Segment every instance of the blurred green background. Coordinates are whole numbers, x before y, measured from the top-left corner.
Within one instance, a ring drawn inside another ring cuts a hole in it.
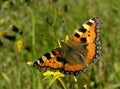
[[[63,0],[0,0],[0,31],[7,30],[7,35],[11,36],[15,36],[16,38],[15,40],[9,39],[3,38],[5,37],[0,37],[0,89],[63,89],[63,87],[57,79],[52,85],[53,86],[48,86],[50,82],[52,77],[50,77],[45,80],[42,79],[44,78],[39,71],[31,67],[26,64],[27,61],[33,61],[44,54],[44,53],[48,52],[58,46],[57,40],[62,39],[67,35],[71,36],[76,28],[92,17],[99,16],[102,21],[101,30],[102,52],[102,56],[98,62],[94,65],[88,68],[87,72],[82,75],[76,78],[79,80],[75,83],[73,77],[69,76],[65,77],[63,80],[65,84],[67,89],[83,89],[84,85],[88,85],[86,89],[120,89],[120,40],[120,4],[120,0]],[[16,41],[21,39],[24,43],[24,48],[19,51],[17,48]],[[14,26],[19,29],[18,33],[12,30]]]

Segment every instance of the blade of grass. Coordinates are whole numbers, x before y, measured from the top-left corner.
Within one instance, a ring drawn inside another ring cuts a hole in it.
[[[35,18],[34,18],[33,10],[29,6],[30,13],[32,18],[32,50],[33,50],[33,58],[36,59],[36,51],[35,51]],[[37,79],[34,78],[38,78],[34,76],[34,72],[32,72],[32,80],[34,80],[32,82],[33,83],[33,86],[32,87],[35,89],[35,88],[43,89],[42,83],[41,83],[41,78],[39,78],[40,80],[38,82],[36,82]],[[38,87],[36,87],[36,85],[38,85]],[[34,84],[37,83],[37,84]],[[35,86],[33,87],[33,86]],[[40,76],[39,76],[40,77]],[[34,88],[35,87],[35,88]]]

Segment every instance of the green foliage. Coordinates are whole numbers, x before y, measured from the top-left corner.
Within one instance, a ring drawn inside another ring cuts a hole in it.
[[[30,67],[26,65],[27,61],[34,61],[40,56],[58,46],[57,40],[64,39],[66,35],[72,35],[75,29],[80,25],[90,18],[97,16],[100,17],[103,23],[101,26],[101,30],[102,52],[102,56],[100,60],[94,65],[88,68],[87,72],[83,74],[77,78],[77,82],[74,81],[73,77],[70,76],[64,77],[63,81],[68,89],[81,89],[85,85],[87,85],[88,89],[120,89],[120,67],[119,69],[120,61],[120,30],[119,26],[120,22],[119,18],[120,16],[120,0],[115,1],[113,0],[102,0],[104,1],[98,0],[0,0],[0,31],[6,30],[8,35],[12,36],[16,36],[16,40],[12,41],[3,37],[0,37],[0,88],[3,89],[59,89],[63,89],[63,87],[59,81],[55,81],[51,86],[49,86],[50,80],[51,82],[52,76],[43,81],[43,75],[37,70]],[[24,48],[18,51],[16,43],[17,40],[24,40]],[[23,32],[22,34],[12,31],[12,26],[16,26],[19,30],[19,32]],[[31,50],[26,50],[27,47]]]

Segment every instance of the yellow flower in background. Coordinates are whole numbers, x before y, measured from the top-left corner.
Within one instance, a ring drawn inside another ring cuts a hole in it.
[[[8,19],[6,20],[8,20],[12,17],[10,16],[5,17]]]
[[[3,37],[7,35],[7,34],[6,30],[2,30],[4,31],[0,31],[0,37]]]
[[[5,20],[4,19],[0,19],[0,24],[4,24],[5,22]]]
[[[2,10],[3,9],[8,7],[10,3],[10,0],[5,0],[1,5]]]
[[[19,51],[24,47],[24,43],[23,40],[19,40],[15,43],[17,43],[17,47]]]

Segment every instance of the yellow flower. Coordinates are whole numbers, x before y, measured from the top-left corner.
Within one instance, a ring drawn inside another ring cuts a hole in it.
[[[61,45],[61,42],[63,42],[67,43],[68,39],[69,41],[69,36],[67,35],[66,34],[65,39],[61,40],[58,40],[58,43],[59,47],[63,47]]]
[[[61,78],[61,77],[65,77],[66,76],[62,73],[58,71],[55,71],[55,72],[47,70],[47,71],[42,74],[46,77],[42,80],[44,80],[50,76],[53,75],[53,78],[51,80],[49,85],[52,85],[53,83],[56,79],[60,81],[60,82],[64,88],[65,89],[66,89],[66,87],[62,79]],[[75,82],[77,82],[77,78],[75,76],[71,76],[73,77]]]
[[[24,43],[23,40],[18,40],[17,43],[17,47],[19,51],[24,47]]]
[[[47,70],[47,71],[42,74],[46,77],[42,80],[44,80],[50,76],[53,75],[53,77],[49,84],[50,85],[52,85],[55,80],[58,79],[64,88],[65,89],[66,89],[66,87],[64,83],[60,77],[64,77],[66,76],[62,73],[58,71],[55,71],[55,72]]]

